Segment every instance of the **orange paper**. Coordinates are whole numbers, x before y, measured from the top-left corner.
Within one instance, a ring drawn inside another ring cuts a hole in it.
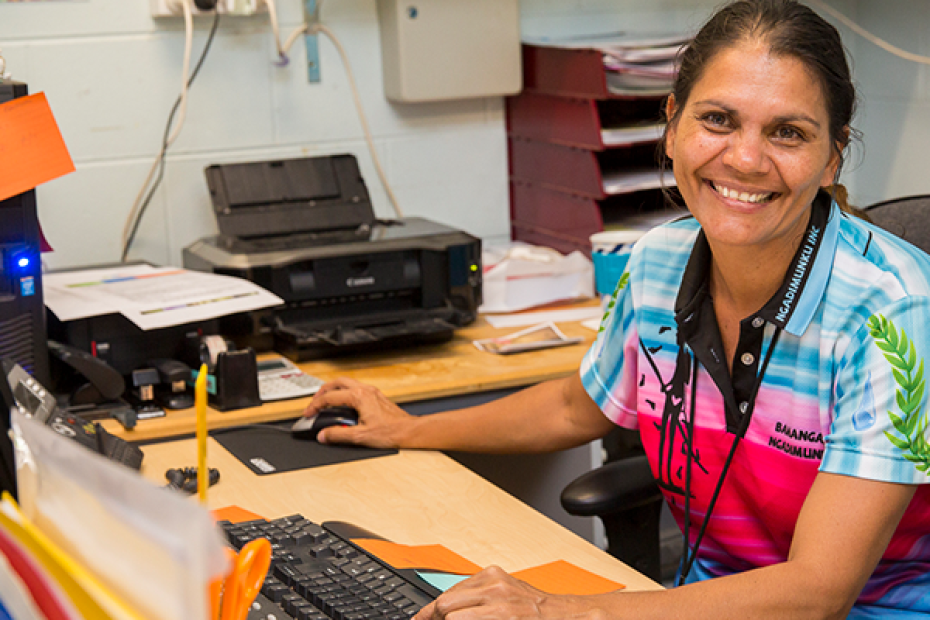
[[[562,560],[558,560],[544,565],[512,573],[513,576],[547,593],[554,594],[589,595],[611,592],[625,587],[625,585],[612,581]]]
[[[234,505],[212,511],[213,518],[219,521],[228,521],[232,523],[238,523],[263,519],[262,516]]]
[[[393,567],[400,569],[410,568],[464,575],[472,575],[480,571],[482,568],[441,545],[429,545],[409,546],[376,539],[353,539],[352,542]]]
[[[0,201],[32,189],[41,184],[74,171],[75,168],[43,92],[30,96],[18,98],[0,105]]]

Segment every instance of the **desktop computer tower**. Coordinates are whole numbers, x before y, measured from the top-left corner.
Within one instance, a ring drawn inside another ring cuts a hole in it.
[[[49,365],[41,273],[40,234],[34,190],[0,201],[0,357],[17,363],[44,385],[49,385]],[[27,86],[22,83],[0,80],[0,104],[28,93]]]

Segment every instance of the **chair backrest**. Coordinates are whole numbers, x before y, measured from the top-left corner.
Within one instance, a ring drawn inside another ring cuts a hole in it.
[[[882,201],[864,209],[865,213],[878,226],[900,237],[926,252],[930,254],[930,195],[919,195]]]

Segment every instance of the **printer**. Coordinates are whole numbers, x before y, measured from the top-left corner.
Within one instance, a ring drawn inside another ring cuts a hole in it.
[[[261,351],[273,349],[297,362],[347,353],[447,341],[456,329],[475,320],[481,300],[481,246],[479,238],[423,218],[376,219],[355,158],[350,155],[331,156],[209,166],[205,171],[220,234],[198,240],[183,250],[184,267],[245,278],[281,297],[285,305],[221,318],[221,332],[237,344]]]

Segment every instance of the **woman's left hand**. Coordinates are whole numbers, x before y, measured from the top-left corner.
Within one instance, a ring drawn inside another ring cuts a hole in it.
[[[478,619],[524,618],[547,619],[604,616],[597,613],[579,597],[547,594],[509,575],[499,567],[491,566],[451,588],[417,614],[413,620],[439,620],[447,618],[455,620]]]

